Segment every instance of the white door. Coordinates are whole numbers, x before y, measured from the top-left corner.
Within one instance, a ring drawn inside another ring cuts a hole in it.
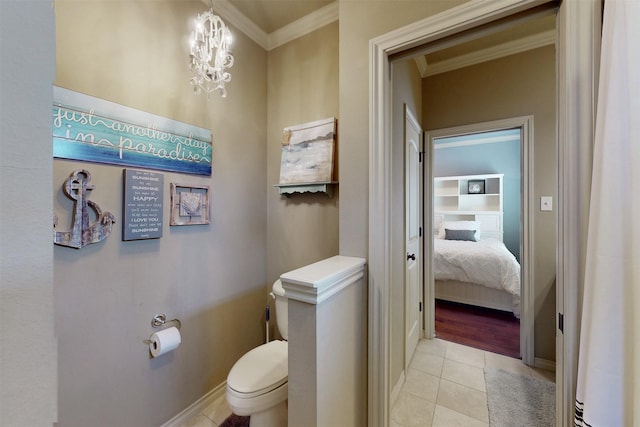
[[[405,334],[405,368],[407,367],[415,350],[420,337],[422,297],[421,286],[422,280],[421,221],[421,190],[422,176],[421,163],[422,131],[416,119],[409,109],[405,107],[405,234],[406,238],[405,301]]]

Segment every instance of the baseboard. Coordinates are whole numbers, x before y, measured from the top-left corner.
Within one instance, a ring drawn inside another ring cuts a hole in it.
[[[399,395],[401,389],[405,381],[405,371],[402,371],[399,378],[397,382],[394,386],[391,392],[390,399],[390,406],[391,408],[396,401]]]
[[[211,390],[178,414],[162,425],[161,427],[179,427],[185,424],[189,420],[199,414],[212,403],[225,395],[226,387],[226,381]]]
[[[556,367],[556,365],[555,361],[552,361],[544,359],[538,358],[534,358],[534,367],[550,371],[555,371]]]

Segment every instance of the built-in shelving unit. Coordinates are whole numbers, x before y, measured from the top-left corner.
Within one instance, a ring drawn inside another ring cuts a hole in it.
[[[502,240],[503,230],[503,174],[486,174],[484,175],[472,175],[441,177],[434,177],[434,233],[438,232],[443,221],[451,221],[468,220],[481,222],[482,236],[487,237],[493,237]],[[477,182],[481,189],[481,193],[469,193],[469,181]]]

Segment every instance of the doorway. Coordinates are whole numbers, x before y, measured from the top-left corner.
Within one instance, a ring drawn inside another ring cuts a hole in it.
[[[433,183],[434,177],[444,171],[493,172],[503,172],[501,183],[499,232],[488,236],[493,237],[505,242],[520,264],[520,294],[518,299],[509,298],[509,305],[515,303],[513,310],[520,318],[520,355],[524,364],[534,365],[535,323],[534,314],[533,261],[534,249],[532,212],[533,206],[534,142],[534,116],[524,116],[506,119],[443,129],[427,132],[426,141],[431,150],[428,157],[431,161],[426,178]],[[439,140],[445,141],[450,138],[454,141],[448,167],[438,169],[435,164],[436,160],[434,141]],[[428,300],[428,306],[434,308],[424,312],[425,338],[433,338],[435,329],[434,319],[435,315],[434,301]],[[430,270],[425,285],[425,295],[435,300],[434,270],[433,259],[427,261]],[[450,296],[459,302],[473,302],[475,290],[473,294],[454,295]],[[480,155],[482,148],[469,152],[471,144],[481,147],[497,144],[485,156]],[[492,308],[507,309],[505,305],[487,305],[483,294],[478,294],[479,304]],[[465,164],[455,165],[463,152],[474,158]],[[425,192],[425,201],[429,201],[430,211],[434,213],[433,194]],[[555,240],[555,229],[540,232],[547,234],[545,240]],[[501,167],[500,162],[517,163],[510,168]],[[546,266],[552,276],[555,271],[555,264]],[[507,151],[505,144],[511,144],[511,155]],[[479,137],[471,138],[474,134],[485,135],[484,139]],[[514,137],[517,142],[515,150],[511,141]],[[432,236],[437,230],[428,228]],[[494,136],[490,138],[486,135],[494,131]],[[556,124],[549,124],[552,131]],[[430,251],[432,259],[434,252],[432,247]],[[549,165],[552,173],[555,166]],[[455,135],[465,137],[453,139]],[[430,226],[438,217],[434,216]],[[506,280],[503,285],[510,286]]]
[[[597,1],[566,0],[560,4],[558,16],[558,141],[558,199],[556,215],[558,220],[556,289],[559,314],[563,316],[562,328],[557,328],[556,363],[558,425],[570,425],[575,394],[575,376],[577,361],[578,319],[578,297],[580,289],[580,273],[584,268],[583,251],[585,237],[586,213],[583,206],[588,205],[593,124],[596,94],[598,48],[600,41],[601,4]],[[390,230],[392,226],[389,206],[392,176],[391,157],[392,139],[391,118],[390,56],[427,43],[516,14],[544,3],[534,0],[485,2],[473,0],[455,8],[370,40],[370,68],[369,257],[369,360],[368,425],[385,426],[389,425],[390,365],[390,282],[393,259]]]

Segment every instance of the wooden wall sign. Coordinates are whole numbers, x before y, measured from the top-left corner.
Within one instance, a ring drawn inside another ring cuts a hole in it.
[[[58,158],[137,167],[202,175],[211,175],[212,155],[211,134],[209,130],[148,113],[111,102],[54,86],[54,101],[52,113],[53,125],[53,156]]]
[[[162,237],[163,212],[163,193],[164,183],[162,174],[152,172],[129,169],[124,169],[123,174],[124,187],[123,206],[123,241],[147,239],[153,239]]]

